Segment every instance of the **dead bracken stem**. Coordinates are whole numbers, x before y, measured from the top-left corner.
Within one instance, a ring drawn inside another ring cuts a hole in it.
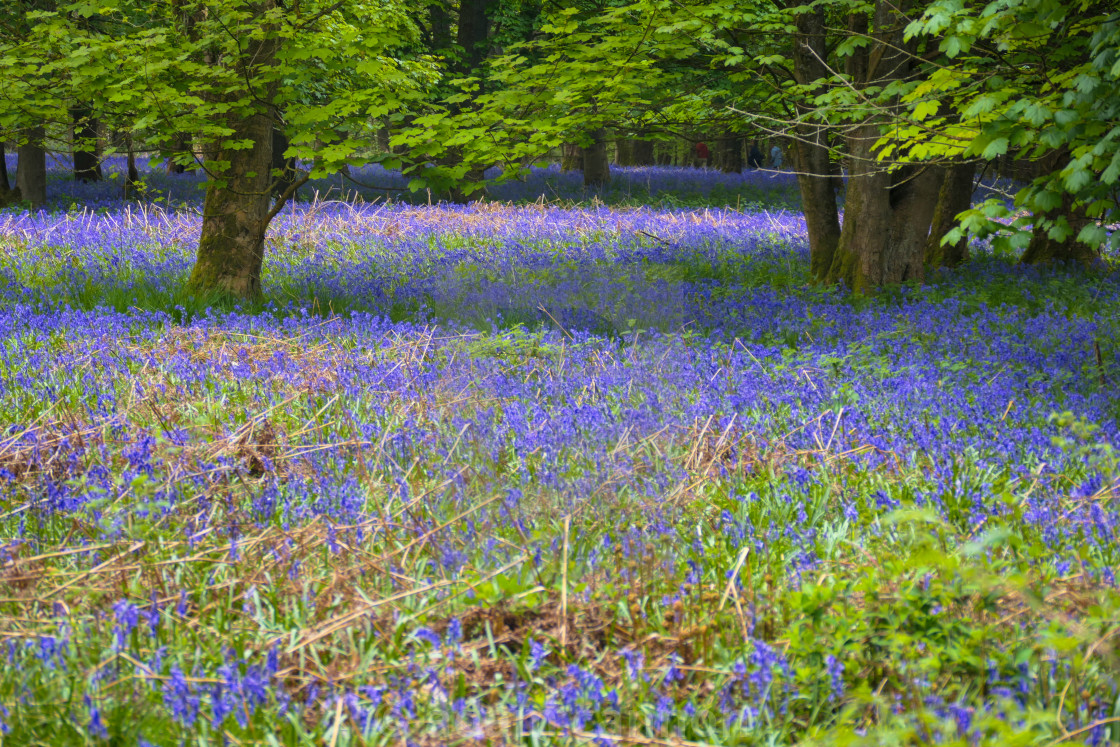
[[[567,644],[567,602],[568,580],[568,565],[570,530],[570,514],[565,516],[563,526],[562,576],[561,593],[561,648],[566,650]]]

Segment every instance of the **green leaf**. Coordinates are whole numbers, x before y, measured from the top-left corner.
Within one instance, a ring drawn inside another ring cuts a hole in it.
[[[936,114],[940,106],[940,102],[927,100],[919,102],[915,107],[912,116],[916,120],[921,121],[932,115]]]
[[[983,158],[988,159],[993,159],[1006,153],[1008,148],[1009,142],[1007,137],[997,137],[992,140],[984,149],[982,153]]]

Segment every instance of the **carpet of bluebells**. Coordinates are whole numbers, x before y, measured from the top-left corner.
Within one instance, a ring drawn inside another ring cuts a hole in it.
[[[147,173],[143,202],[122,201],[119,180],[78,186],[53,173],[48,211],[0,211],[0,733],[13,744],[466,744],[729,745],[832,744],[1120,744],[1119,591],[1120,284],[1113,259],[1095,268],[1023,268],[982,248],[968,266],[865,299],[810,284],[803,218],[788,208],[793,177],[653,168],[616,171],[613,193],[586,195],[568,175],[545,169],[470,206],[334,201],[328,189],[285,210],[269,231],[265,298],[253,305],[208,307],[181,291],[199,229],[197,178]]]

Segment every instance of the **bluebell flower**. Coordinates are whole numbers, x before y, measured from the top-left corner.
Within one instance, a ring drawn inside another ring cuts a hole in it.
[[[100,739],[107,739],[109,735],[108,731],[102,720],[101,713],[99,708],[91,699],[88,695],[84,697],[84,701],[90,713],[90,720],[88,730],[91,736]]]
[[[128,636],[139,624],[141,612],[138,606],[126,600],[119,600],[112,606],[118,623],[114,629],[118,647],[123,647]]]

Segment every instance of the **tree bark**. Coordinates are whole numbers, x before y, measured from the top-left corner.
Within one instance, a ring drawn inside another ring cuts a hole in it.
[[[955,267],[969,260],[969,250],[967,237],[963,237],[954,244],[942,245],[942,238],[957,225],[956,216],[970,207],[974,185],[975,163],[961,163],[942,168],[942,178],[929,236],[924,253],[924,261],[927,268],[946,267]]]
[[[606,132],[604,128],[599,128],[591,133],[592,143],[588,146],[582,148],[583,172],[583,186],[596,188],[602,186],[610,181],[610,171],[606,145]]]
[[[228,100],[235,105],[223,117],[223,123],[232,133],[209,146],[215,151],[215,162],[223,165],[222,170],[209,175],[203,206],[202,223],[196,261],[188,281],[189,290],[197,294],[251,299],[260,296],[265,234],[270,220],[283,203],[281,198],[273,208],[272,182],[273,140],[278,118],[274,102],[279,84],[258,85],[248,100],[244,91],[230,91]],[[279,41],[277,37],[266,32],[262,38],[250,39],[239,49],[238,57],[225,63],[237,68],[246,81],[253,82],[259,72],[275,64]],[[276,6],[276,0],[263,0],[252,5],[264,13]],[[226,143],[249,143],[249,148],[229,148]]]
[[[577,144],[565,143],[561,145],[561,171],[565,172],[569,171],[582,170],[583,166],[583,151]]]
[[[827,280],[841,235],[836,194],[833,181],[827,130],[825,126],[803,121],[796,128],[794,143],[798,184],[806,221],[810,253],[810,269],[813,277],[819,281]],[[797,15],[797,31],[794,36],[794,75],[797,82],[802,85],[830,76],[824,62],[827,58],[824,9],[819,8],[811,12]],[[804,120],[814,110],[810,102],[799,100],[796,104],[799,116]]]
[[[717,142],[721,170],[725,173],[742,173],[743,167],[742,138],[737,135],[728,135]]]
[[[235,131],[230,140],[250,141],[255,144],[251,148],[235,150],[220,148],[217,160],[229,162],[229,167],[208,182],[203,208],[203,220],[196,262],[189,280],[189,287],[196,293],[215,294],[251,298],[260,295],[264,240],[271,200],[270,179],[274,123],[264,111],[245,118],[230,118],[229,125]]]
[[[924,256],[943,175],[937,167],[907,167],[891,172],[877,160],[876,142],[880,137],[882,117],[870,114],[864,123],[850,127],[846,135],[850,164],[843,225],[827,280],[845,282],[855,293],[863,293],[881,285],[924,279]],[[886,0],[881,0],[876,4],[872,44],[855,51],[847,60],[846,74],[858,86],[885,86],[906,76],[913,58],[912,44],[903,39],[904,20],[896,5]],[[853,13],[850,22],[850,32],[861,36],[868,33],[867,16]]]
[[[73,122],[72,138],[73,174],[75,180],[85,183],[99,181],[103,179],[99,150],[97,146],[98,126],[89,109],[84,107],[78,107],[71,111]]]
[[[634,165],[639,166],[650,166],[655,165],[654,154],[654,142],[651,140],[633,140],[633,157]]]
[[[849,176],[842,231],[828,279],[833,282],[842,281],[855,292],[864,293],[878,286],[924,279],[924,254],[942,180],[937,168],[931,167],[908,167],[892,174],[884,170],[872,158],[871,145],[878,137],[878,125],[863,125],[858,130],[864,134],[859,144],[850,144],[854,154],[852,170]]]
[[[19,201],[19,194],[12,190],[7,168],[6,159],[5,144],[0,140],[0,208]]]
[[[464,54],[463,63],[464,71],[472,71],[480,65],[486,53],[486,45],[489,29],[489,21],[487,13],[487,0],[461,0],[460,4],[459,21],[457,40],[458,45],[463,48]]]
[[[29,139],[27,143],[19,146],[17,152],[16,188],[19,192],[22,200],[29,202],[34,209],[41,206],[46,202],[46,153],[42,146],[42,141],[45,135],[43,127],[35,127],[28,132]]]
[[[616,140],[616,154],[615,163],[619,166],[634,166],[634,140],[627,138],[620,138]]]
[[[11,190],[11,186],[6,161],[6,156],[5,143],[0,139],[0,192],[7,192]]]
[[[429,13],[430,37],[431,49],[438,51],[445,51],[451,44],[450,17],[444,4],[438,1],[431,4],[428,9]]]
[[[376,130],[375,137],[378,150],[383,153],[391,153],[390,142],[391,133],[387,117]]]
[[[126,184],[125,183],[126,194],[132,190],[135,189],[140,180],[139,174],[137,166],[135,150],[133,149],[131,136],[129,136],[128,142]]]

